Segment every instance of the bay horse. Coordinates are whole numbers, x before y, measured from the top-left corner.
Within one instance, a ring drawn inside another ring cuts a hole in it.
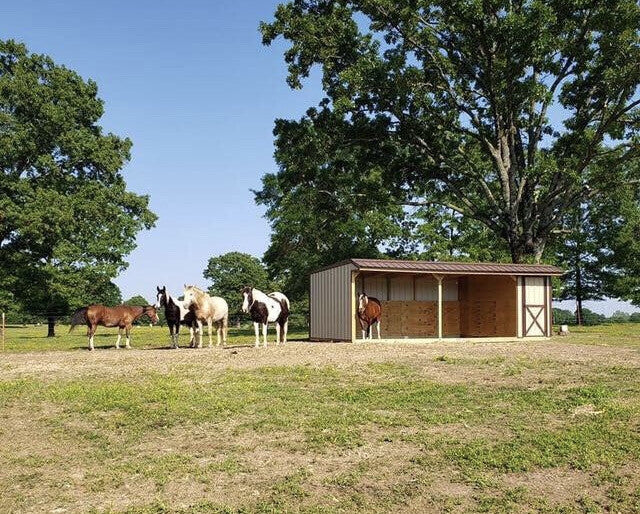
[[[283,294],[279,292],[273,292],[268,295],[257,289],[249,287],[245,287],[242,291],[243,299],[242,311],[246,313],[249,313],[254,324],[255,336],[255,347],[259,347],[260,339],[259,341],[260,325],[262,325],[263,341],[264,347],[267,348],[267,330],[269,322],[275,322],[276,334],[276,344],[286,343],[288,328],[288,319],[290,312],[290,304],[288,298]]]
[[[179,335],[180,325],[188,326],[190,331],[190,344],[192,348],[195,343],[195,339],[194,330],[197,325],[194,313],[189,308],[185,307],[182,301],[173,298],[167,291],[165,285],[161,288],[157,286],[156,304],[155,305],[156,309],[164,308],[165,316],[170,331],[171,343],[171,347],[175,349],[179,349]]]
[[[222,332],[222,344],[225,345],[227,340],[228,322],[228,304],[222,297],[212,296],[195,286],[185,284],[183,305],[192,311],[195,317],[199,332],[199,337],[198,348],[202,348],[202,338],[203,320],[208,324],[209,347],[212,348],[212,325],[216,324],[217,340],[217,346],[220,346]]]
[[[376,323],[378,339],[380,339],[380,323],[382,310],[380,301],[376,298],[367,296],[367,295],[363,293],[358,296],[358,316],[362,330],[363,339],[367,338],[372,339],[372,325]]]
[[[77,309],[72,316],[71,321],[70,333],[77,325],[86,324],[88,328],[87,335],[89,339],[89,351],[94,350],[94,336],[98,325],[109,327],[118,327],[118,337],[116,343],[116,349],[120,348],[119,344],[122,336],[122,330],[125,330],[126,338],[125,348],[130,348],[130,333],[133,322],[144,315],[148,316],[153,324],[158,323],[158,318],[156,308],[150,305],[144,306],[137,306],[119,305],[114,307],[110,307],[99,305],[91,305]]]

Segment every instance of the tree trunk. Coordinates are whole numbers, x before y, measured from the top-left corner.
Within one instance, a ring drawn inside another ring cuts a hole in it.
[[[49,316],[47,322],[48,320],[48,332],[47,337],[55,337],[55,317],[51,316]]]
[[[583,310],[582,303],[583,299],[581,279],[581,270],[579,264],[576,268],[576,323],[579,327],[583,325]]]

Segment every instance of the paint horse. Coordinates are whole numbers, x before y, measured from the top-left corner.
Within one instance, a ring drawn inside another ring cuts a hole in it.
[[[94,350],[94,336],[98,325],[109,327],[118,327],[118,337],[116,343],[116,349],[120,348],[119,344],[124,330],[126,335],[126,340],[125,347],[130,349],[130,333],[133,322],[144,315],[148,316],[152,323],[156,324],[158,320],[157,312],[155,307],[150,305],[144,306],[136,306],[120,305],[113,307],[109,307],[102,305],[90,305],[76,310],[72,316],[70,332],[78,325],[82,324],[86,324],[88,328],[87,335],[89,339],[89,350]]]
[[[377,298],[369,297],[364,293],[359,295],[358,300],[358,317],[362,330],[363,339],[367,338],[372,339],[372,325],[377,324],[377,331],[378,339],[380,339],[380,323],[382,310],[380,301]]]
[[[192,348],[195,344],[195,336],[194,331],[196,330],[197,324],[194,313],[184,306],[183,302],[172,297],[167,291],[165,285],[161,288],[157,286],[157,293],[156,297],[157,301],[155,306],[157,309],[164,308],[165,316],[169,329],[171,340],[171,347],[175,349],[179,349],[179,335],[180,325],[188,326],[190,331],[190,344]]]
[[[209,343],[209,347],[212,347],[212,325],[216,324],[217,340],[217,346],[219,346],[221,341],[221,333],[223,346],[226,344],[228,327],[228,306],[226,301],[222,298],[216,296],[212,297],[208,294],[195,286],[185,284],[183,306],[193,312],[198,327],[199,335],[198,349],[202,347],[202,336],[203,322],[207,323],[208,327]]]
[[[288,319],[290,311],[290,304],[288,299],[284,294],[277,292],[273,292],[268,295],[255,288],[246,287],[242,290],[243,298],[243,302],[242,309],[244,313],[249,313],[254,324],[255,334],[255,347],[259,347],[259,342],[260,325],[262,325],[263,341],[264,347],[267,348],[267,330],[269,322],[275,322],[276,332],[276,344],[286,343],[288,328]]]

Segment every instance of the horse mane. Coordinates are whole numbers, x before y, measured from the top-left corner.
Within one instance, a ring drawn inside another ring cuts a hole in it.
[[[204,291],[198,287],[194,285],[189,285],[185,288],[185,292],[187,290],[191,290],[194,292],[195,300],[196,303],[199,307],[202,303],[202,302],[208,294]]]
[[[266,294],[259,290],[255,288],[251,288],[251,292],[254,303],[256,301],[262,302],[260,303],[265,303],[270,300],[275,300]]]

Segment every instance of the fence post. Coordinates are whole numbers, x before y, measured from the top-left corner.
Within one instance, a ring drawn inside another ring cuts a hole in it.
[[[4,352],[5,348],[5,314],[3,311],[1,316],[2,320],[1,334],[2,346],[2,352]]]

